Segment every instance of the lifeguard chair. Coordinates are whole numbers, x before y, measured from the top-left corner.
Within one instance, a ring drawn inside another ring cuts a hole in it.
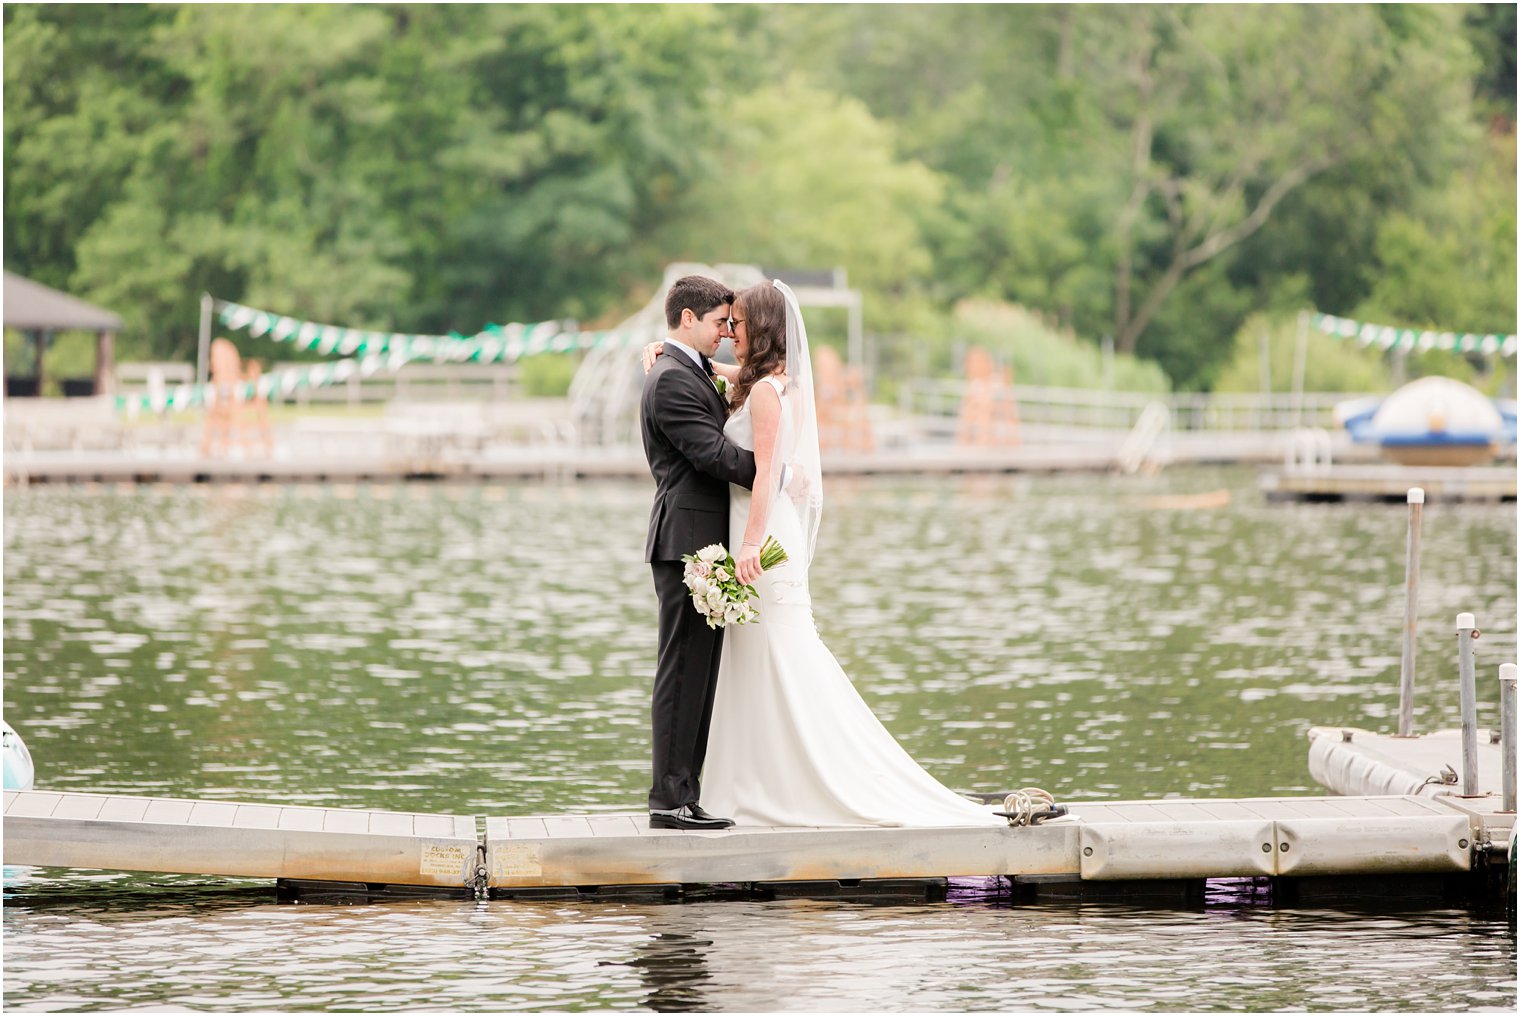
[[[815,377],[820,449],[867,453],[874,451],[874,441],[870,424],[869,411],[862,371],[856,366],[845,367],[838,353],[829,346],[820,346],[813,355]]]
[[[968,352],[966,361],[967,389],[961,405],[957,434],[957,444],[967,446],[1019,446],[1021,442],[1018,412],[1009,369],[997,367],[985,349],[974,347]]]
[[[273,454],[273,440],[266,396],[260,393],[257,384],[262,372],[258,361],[249,361],[245,369],[235,345],[227,338],[217,338],[210,344],[209,357],[211,380],[200,452],[203,457],[228,456],[234,447],[244,452],[256,448],[265,458]],[[245,396],[245,384],[251,393]]]

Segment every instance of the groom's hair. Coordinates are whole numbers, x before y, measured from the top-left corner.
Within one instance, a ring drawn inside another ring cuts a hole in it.
[[[682,309],[691,309],[698,319],[720,305],[733,302],[734,294],[732,290],[715,280],[701,276],[693,275],[680,278],[672,284],[666,298],[665,307],[667,326],[673,330],[680,326]]]

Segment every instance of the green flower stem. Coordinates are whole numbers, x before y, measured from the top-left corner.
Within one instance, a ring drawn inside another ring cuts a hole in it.
[[[760,551],[760,565],[763,570],[767,570],[788,560],[787,551],[772,537],[767,537]]]

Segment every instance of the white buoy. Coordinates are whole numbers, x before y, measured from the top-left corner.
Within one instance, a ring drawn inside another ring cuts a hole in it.
[[[3,786],[5,790],[29,790],[33,787],[35,771],[31,755],[19,734],[6,721],[0,720],[0,743],[3,743]]]

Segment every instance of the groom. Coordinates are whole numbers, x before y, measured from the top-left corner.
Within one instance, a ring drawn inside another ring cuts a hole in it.
[[[649,796],[650,828],[713,830],[733,826],[732,820],[711,816],[699,806],[699,778],[705,756],[723,637],[694,607],[684,582],[682,557],[710,544],[727,544],[729,525],[729,482],[751,488],[756,474],[753,453],[728,442],[723,433],[727,404],[713,380],[710,357],[728,333],[733,292],[715,280],[687,275],[671,285],[665,304],[668,338],[645,382],[641,402],[641,434],[656,488],[646,548],[659,603],[658,656],[652,704],[653,780]]]

